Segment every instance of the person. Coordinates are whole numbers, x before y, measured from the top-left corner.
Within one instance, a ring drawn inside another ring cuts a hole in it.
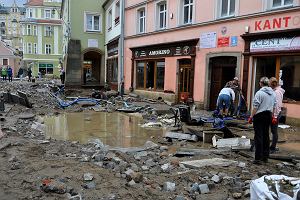
[[[3,82],[4,81],[6,81],[7,77],[7,68],[3,66],[1,71],[2,75]]]
[[[249,124],[253,122],[254,131],[255,133],[254,137],[255,149],[255,158],[252,164],[261,164],[261,162],[268,162],[270,141],[269,134],[269,129],[271,122],[272,113],[275,106],[276,105],[275,94],[271,87],[269,87],[269,79],[266,77],[262,77],[259,82],[261,89],[257,91],[254,97],[253,103],[253,107],[250,118],[248,120]]]
[[[13,72],[12,74],[12,69],[9,65],[7,69],[8,81],[11,82],[12,82],[12,78]]]
[[[61,84],[65,85],[64,84],[65,80],[65,71],[62,65],[60,69],[60,74]]]
[[[220,112],[220,115],[224,115],[226,116],[228,115],[228,111],[230,107],[232,101],[233,102],[235,99],[235,94],[233,90],[229,87],[224,87],[220,92],[217,101],[217,107]]]
[[[225,85],[225,87],[230,87],[235,93],[235,97],[236,97],[234,102],[231,105],[230,110],[229,108],[231,115],[236,115],[234,116],[238,115],[238,109],[240,98],[241,98],[240,95],[242,95],[240,86],[238,77],[234,77],[232,81],[227,82]]]
[[[285,92],[285,90],[281,88],[281,87],[278,83],[277,79],[275,77],[271,77],[270,80],[270,87],[274,90],[276,98],[276,106],[275,106],[273,115],[272,120],[271,127],[272,139],[272,143],[270,147],[270,153],[275,153],[276,149],[276,145],[278,141],[278,125],[281,114],[281,110],[283,98],[283,96]]]
[[[31,82],[32,72],[30,67],[28,70],[28,82]]]

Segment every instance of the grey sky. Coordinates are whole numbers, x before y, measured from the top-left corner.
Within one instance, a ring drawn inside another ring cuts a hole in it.
[[[11,6],[14,0],[0,0],[0,3],[5,5],[6,6]],[[23,4],[27,1],[25,0],[16,0],[16,2],[19,6],[23,6]]]

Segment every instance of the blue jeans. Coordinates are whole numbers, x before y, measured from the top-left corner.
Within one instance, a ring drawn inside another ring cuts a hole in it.
[[[231,104],[231,98],[230,96],[225,94],[221,94],[218,98],[218,100],[217,105],[219,110],[223,110],[225,107],[225,109],[229,109],[229,108]]]

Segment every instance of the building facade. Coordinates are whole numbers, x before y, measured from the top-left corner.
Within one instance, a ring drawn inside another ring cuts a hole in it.
[[[19,53],[15,51],[12,47],[7,45],[8,44],[0,40],[0,67],[6,67],[10,66],[12,68],[13,76],[14,77],[16,77],[20,68],[21,62],[22,57],[17,54]]]
[[[0,6],[0,29],[1,39],[7,43],[10,46],[21,51],[23,50],[22,37],[22,30],[20,22],[24,19],[25,13],[25,8],[23,7],[19,7],[14,0],[11,6],[12,7],[8,7]]]
[[[23,31],[23,53],[24,69],[32,68],[33,76],[37,76],[39,72],[45,77],[59,77],[59,68],[62,57],[62,36],[62,24],[59,13],[61,4],[61,0],[29,0],[25,5],[26,11],[26,15],[25,19],[21,22]]]
[[[106,70],[106,83],[109,84],[110,88],[114,90],[120,91],[121,84],[124,80],[123,75],[122,61],[123,45],[123,41],[124,41],[122,28],[123,22],[122,13],[124,12],[123,5],[124,0],[108,0],[104,2],[103,7],[105,11],[105,19],[106,23],[105,28],[105,58],[106,64],[105,62]]]
[[[145,96],[159,97],[176,102],[189,98],[193,99],[200,108],[214,110],[218,94],[228,80],[232,80],[235,76],[239,77],[243,94],[247,100],[248,108],[251,108],[253,96],[258,87],[258,79],[263,76],[274,76],[280,79],[281,85],[286,91],[284,105],[287,109],[287,117],[292,120],[300,118],[299,108],[300,94],[300,76],[298,72],[300,68],[300,28],[300,0],[255,0],[251,1],[231,0],[205,0],[201,1],[191,0],[169,0],[153,1],[133,0],[126,1],[125,10],[126,22],[131,22],[125,24],[125,89],[134,91]]]
[[[71,86],[88,86],[103,87],[105,84],[105,31],[103,28],[105,24],[104,10],[102,6],[105,0],[88,0],[84,1],[80,0],[62,0],[61,15],[63,23],[63,61],[66,72],[66,85]]]

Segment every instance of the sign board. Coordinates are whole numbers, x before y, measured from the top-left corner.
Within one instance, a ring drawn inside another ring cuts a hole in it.
[[[88,47],[93,47],[98,48],[98,39],[88,39]]]
[[[300,36],[295,37],[289,38],[284,37],[280,38],[262,39],[256,40],[251,42],[250,45],[250,52],[260,52],[279,51],[299,50],[300,50]]]
[[[200,37],[200,48],[204,48],[202,49],[209,48],[214,48],[216,47],[217,33],[215,32],[208,32],[206,33],[202,33]]]
[[[178,46],[174,47],[156,48],[152,49],[136,50],[134,52],[134,57],[137,58],[141,58],[162,57],[181,56],[188,56],[192,54],[193,52],[193,46]]]
[[[218,47],[229,47],[229,43],[230,39],[229,37],[219,37],[218,40]]]
[[[238,42],[238,37],[236,36],[231,36],[230,41],[230,46],[233,47],[237,46]]]

